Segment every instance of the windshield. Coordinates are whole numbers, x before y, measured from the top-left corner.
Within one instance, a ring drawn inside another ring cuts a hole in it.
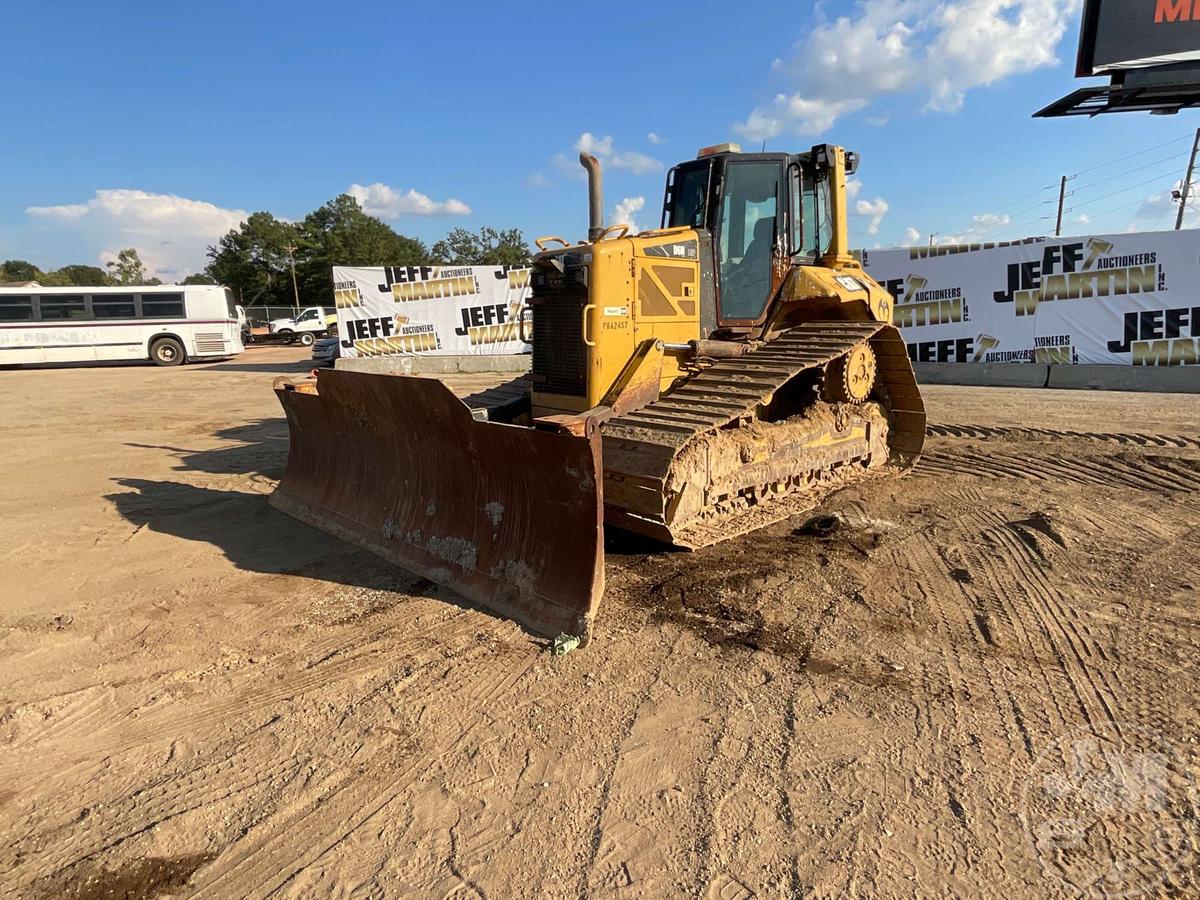
[[[233,293],[230,289],[226,288],[224,292],[227,305],[228,314],[232,318],[239,318],[239,308],[237,304],[236,299]]]
[[[733,162],[726,166],[718,241],[721,313],[724,319],[752,320],[760,315],[770,294],[772,253],[777,237],[777,202],[782,165],[776,161]]]
[[[667,227],[685,226],[695,228],[703,228],[705,223],[706,201],[711,163],[707,161],[700,164],[677,169],[675,173],[675,180],[670,194]]]

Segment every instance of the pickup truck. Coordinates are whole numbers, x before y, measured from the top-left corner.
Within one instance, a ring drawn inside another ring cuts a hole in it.
[[[317,338],[336,332],[337,314],[321,307],[311,307],[303,310],[293,318],[281,318],[270,321],[268,327],[269,334],[288,343],[298,342],[304,346],[311,346]]]

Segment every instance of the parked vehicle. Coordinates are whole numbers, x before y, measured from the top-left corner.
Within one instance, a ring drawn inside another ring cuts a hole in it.
[[[161,366],[175,366],[191,360],[231,357],[244,350],[237,303],[232,293],[224,287],[207,285],[167,286],[117,287],[0,288],[0,364],[149,359]]]
[[[336,333],[336,312],[331,312],[321,307],[310,307],[303,310],[293,318],[283,318],[272,320],[268,328],[269,334],[290,343],[298,341],[304,346],[312,346],[317,337],[324,337],[332,331]]]
[[[318,339],[313,343],[311,357],[314,364],[332,367],[340,356],[340,339],[336,336]]]

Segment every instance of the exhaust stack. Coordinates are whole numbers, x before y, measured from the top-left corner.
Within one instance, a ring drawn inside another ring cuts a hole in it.
[[[601,166],[599,160],[594,156],[585,152],[580,152],[579,159],[581,164],[588,173],[589,218],[588,241],[596,241],[604,231],[603,216],[603,199]]]

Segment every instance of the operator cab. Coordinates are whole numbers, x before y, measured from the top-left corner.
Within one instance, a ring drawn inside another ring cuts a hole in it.
[[[771,299],[791,265],[815,264],[828,251],[833,234],[829,202],[828,165],[824,145],[802,154],[742,153],[735,143],[702,148],[696,159],[673,167],[667,175],[661,227],[687,227],[708,232],[713,250],[718,322],[723,326],[749,326],[761,323]],[[851,173],[858,159],[847,153],[847,170]]]

